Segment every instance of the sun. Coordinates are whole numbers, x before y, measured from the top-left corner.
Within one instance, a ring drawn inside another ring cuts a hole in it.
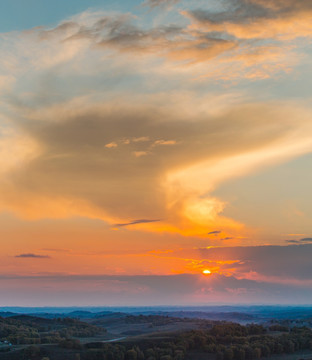
[[[205,269],[205,271],[204,269],[202,273],[205,275],[207,275],[211,274],[211,271],[207,269]]]

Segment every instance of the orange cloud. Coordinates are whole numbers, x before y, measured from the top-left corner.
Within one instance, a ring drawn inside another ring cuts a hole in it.
[[[206,238],[208,232],[220,227],[225,234],[224,238],[243,236],[250,231],[245,225],[223,215],[228,203],[212,194],[221,183],[252,173],[266,167],[312,151],[310,116],[312,111],[288,101],[264,104],[248,98],[249,105],[243,105],[244,94],[234,92],[221,96],[205,90],[199,82],[194,85],[194,75],[207,76],[210,71],[218,75],[227,67],[222,75],[224,79],[237,69],[251,69],[243,75],[250,78],[270,76],[274,71],[269,66],[287,69],[276,46],[247,44],[206,29],[194,29],[193,25],[206,27],[207,20],[192,12],[190,25],[173,25],[142,29],[130,14],[87,13],[77,16],[51,30],[35,29],[23,34],[17,40],[15,34],[6,34],[4,49],[16,54],[13,66],[5,55],[0,61],[15,78],[16,86],[11,102],[4,107],[8,127],[17,137],[6,134],[1,139],[0,162],[5,165],[0,181],[0,208],[28,219],[59,218],[78,216],[102,220],[111,224],[128,223],[136,219],[162,219],[159,223],[137,223],[134,228],[151,231],[175,233]],[[85,78],[89,79],[91,89],[67,84],[67,76],[78,84],[84,84]],[[52,73],[56,81],[52,84],[47,80]],[[141,51],[146,55],[139,59],[136,53]],[[230,69],[233,64],[239,64],[238,68]],[[54,58],[46,59],[51,51]],[[16,151],[17,156],[11,156],[12,150]],[[28,72],[32,74],[30,82],[27,76]],[[25,94],[26,87],[32,90]],[[220,24],[225,21],[221,15]]]
[[[311,3],[307,0],[300,0],[295,2],[287,0],[270,0],[266,1],[260,0],[250,0],[252,1],[240,0],[236,1],[228,0],[226,10],[219,12],[214,12],[207,10],[186,11],[183,13],[195,21],[194,28],[207,29],[211,31],[223,32],[234,36],[239,39],[255,39],[274,38],[288,40],[306,36],[311,38],[312,32],[310,21],[312,10]]]
[[[135,219],[161,219],[160,223],[139,223],[134,227],[149,231],[179,233],[188,236],[207,237],[208,232],[216,228],[221,228],[227,237],[242,235],[246,230],[244,225],[222,215],[227,204],[211,194],[223,181],[248,174],[268,165],[284,161],[312,150],[312,143],[309,119],[309,112],[289,107],[254,105],[236,108],[217,116],[211,116],[200,108],[197,114],[190,97],[188,107],[184,98],[184,109],[178,109],[167,98],[167,104],[160,112],[146,97],[143,105],[133,100],[131,106],[125,102],[116,110],[113,105],[90,105],[89,110],[82,102],[80,110],[75,101],[75,112],[70,111],[72,104],[65,104],[63,108],[52,107],[39,112],[43,121],[40,128],[35,126],[37,113],[31,111],[27,121],[29,126],[22,125],[26,134],[38,148],[33,156],[23,162],[22,167],[18,164],[2,178],[0,207],[26,218],[64,218],[72,216],[83,216],[93,219],[101,219],[112,224],[129,222]],[[142,128],[153,144],[161,139],[178,137],[180,146],[157,146],[149,156],[143,156],[145,152],[136,147],[145,146],[143,141],[118,146],[118,151],[113,151],[104,144],[122,143],[123,138],[139,138],[136,130]],[[133,123],[126,135],[124,130],[128,123]],[[105,131],[109,126],[114,137]],[[167,123],[158,122],[166,117]],[[241,132],[242,125],[246,131]],[[192,121],[188,120],[191,113]]]

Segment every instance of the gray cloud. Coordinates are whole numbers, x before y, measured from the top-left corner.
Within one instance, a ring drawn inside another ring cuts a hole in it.
[[[308,0],[301,0],[294,2],[291,0],[224,0],[223,11],[217,11],[202,9],[191,10],[186,12],[192,19],[204,25],[211,26],[211,30],[218,29],[225,34],[230,34],[237,37],[248,38],[253,37],[261,39],[263,37],[274,37],[288,33],[291,29],[291,20],[306,22],[311,15],[312,9],[312,3]],[[312,36],[312,31],[303,26],[302,28],[297,28],[298,33],[290,36],[292,37],[302,36],[302,32],[307,36]],[[261,26],[267,24],[268,29],[261,30]],[[230,26],[231,24],[238,25],[235,29]],[[249,29],[250,34],[246,33]],[[274,30],[274,21],[276,27]]]
[[[14,257],[19,258],[24,258],[41,259],[46,259],[51,257],[47,255],[41,255],[30,253],[26,253],[24,254],[17,255]]]
[[[128,52],[134,54],[152,54],[173,60],[182,61],[187,61],[192,63],[205,61],[215,57],[224,52],[233,49],[236,45],[233,40],[220,37],[216,32],[189,31],[188,27],[183,27],[174,24],[170,25],[161,25],[151,28],[143,28],[139,26],[133,21],[133,17],[128,14],[122,14],[113,16],[105,16],[89,26],[70,23],[66,25],[72,29],[69,36],[64,31],[62,42],[75,41],[82,39],[87,39],[92,43],[105,49],[112,49],[123,52]],[[52,30],[39,32],[39,38],[45,38],[53,33],[56,36],[61,33],[59,27]]]
[[[166,305],[173,304],[182,305],[224,303],[264,303],[268,304],[285,303],[303,304],[308,303],[312,293],[311,286],[299,286],[268,283],[251,280],[237,279],[231,276],[224,276],[216,274],[207,277],[200,275],[181,274],[164,276],[152,275],[135,276],[89,275],[16,276],[0,276],[0,284],[1,306],[9,303],[13,306],[20,305],[27,306],[50,305],[54,306],[61,305],[71,306],[78,305],[98,305],[99,303],[107,305],[122,305],[126,306],[137,305]],[[45,287],[45,293],[41,292],[40,287],[43,283]],[[6,301],[10,298],[10,302]]]
[[[216,235],[221,233],[223,231],[212,231],[208,233],[208,235],[212,235],[212,234]]]
[[[214,12],[206,10],[198,10],[190,11],[190,14],[199,21],[203,22],[218,23],[223,23],[227,22],[232,23],[242,23],[244,24],[253,22],[258,19],[277,19],[280,17],[286,17],[292,14],[297,14],[303,11],[312,11],[312,3],[308,0],[300,0],[295,3],[290,0],[226,0],[225,3],[227,6],[226,10],[219,12]]]
[[[143,4],[143,6],[148,6],[152,8],[154,8],[160,6],[172,6],[180,2],[182,0],[145,0]]]
[[[53,29],[37,28],[31,31],[37,35],[40,41],[58,40],[63,45],[73,46],[80,41],[88,42],[92,48],[101,48],[105,51],[130,54],[135,57],[154,56],[176,64],[183,67],[189,65],[211,61],[217,57],[230,54],[235,58],[235,66],[240,66],[239,72],[244,73],[244,65],[252,63],[250,71],[254,74],[253,68],[262,63],[271,63],[270,68],[264,67],[263,74],[257,69],[258,76],[268,76],[268,72],[283,71],[277,55],[285,60],[283,49],[277,46],[254,42],[252,46],[244,47],[244,42],[239,41],[239,37],[221,26],[229,19],[235,18],[243,19],[250,13],[257,13],[253,8],[262,9],[265,5],[235,1],[228,3],[228,8],[223,12],[217,13],[206,10],[185,11],[181,13],[191,21],[190,27],[186,24],[184,19],[173,24],[164,24],[152,27],[141,27],[135,17],[130,14],[117,14],[103,15],[92,21],[81,23],[81,19],[77,18],[63,23]],[[160,5],[172,4],[177,1],[151,0],[143,4],[153,7]],[[200,24],[209,26],[196,26]],[[226,57],[226,63],[230,59]],[[213,28],[218,25],[222,27]],[[274,68],[272,63],[276,63]]]
[[[126,223],[116,224],[113,226],[122,227],[128,226],[132,225],[148,223],[158,222],[161,220],[157,219],[138,219],[140,220],[136,220]]]
[[[222,23],[226,22],[235,23],[243,23],[251,21],[257,18],[266,18],[272,15],[269,9],[255,3],[243,1],[231,0],[228,3],[228,7],[225,11],[216,13],[216,12],[207,11],[203,10],[194,10],[189,12],[190,16],[191,15],[197,20],[204,23]]]
[[[308,243],[312,242],[312,238],[302,238],[304,239],[296,240],[286,240],[286,242],[296,244]]]
[[[237,261],[233,267],[237,269],[235,273],[243,275],[254,272],[261,275],[271,277],[277,277],[281,279],[291,278],[301,280],[312,280],[312,267],[311,263],[312,249],[312,244],[303,244],[301,245],[277,246],[261,246],[229,247],[202,249],[199,250],[202,258],[211,261]]]

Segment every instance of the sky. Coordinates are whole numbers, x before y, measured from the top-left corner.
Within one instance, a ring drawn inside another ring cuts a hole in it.
[[[311,78],[312,4],[310,0],[194,0],[190,1],[166,0],[107,1],[103,0],[28,0],[0,1],[0,306],[105,306],[237,304],[312,304],[312,221],[311,195],[312,165]]]

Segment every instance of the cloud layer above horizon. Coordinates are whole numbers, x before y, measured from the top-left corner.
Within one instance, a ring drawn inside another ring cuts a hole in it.
[[[1,306],[7,305],[9,299],[14,293],[14,303],[10,302],[11,306],[32,306],[35,302],[36,306],[99,306],[103,304],[107,306],[164,305],[172,304],[179,305],[201,305],[210,303],[219,304],[246,304],[250,303],[265,304],[292,304],[301,305],[308,304],[312,295],[311,284],[311,272],[310,259],[311,245],[304,246],[277,247],[250,247],[201,249],[200,253],[206,260],[201,261],[201,265],[213,268],[214,264],[222,264],[224,273],[215,271],[209,276],[198,274],[156,275],[82,275],[57,274],[43,275],[0,275],[1,293]],[[230,274],[225,271],[233,271],[233,267],[237,268],[234,273]],[[43,285],[45,289],[44,295],[40,289]],[[275,262],[278,256],[279,262]]]

